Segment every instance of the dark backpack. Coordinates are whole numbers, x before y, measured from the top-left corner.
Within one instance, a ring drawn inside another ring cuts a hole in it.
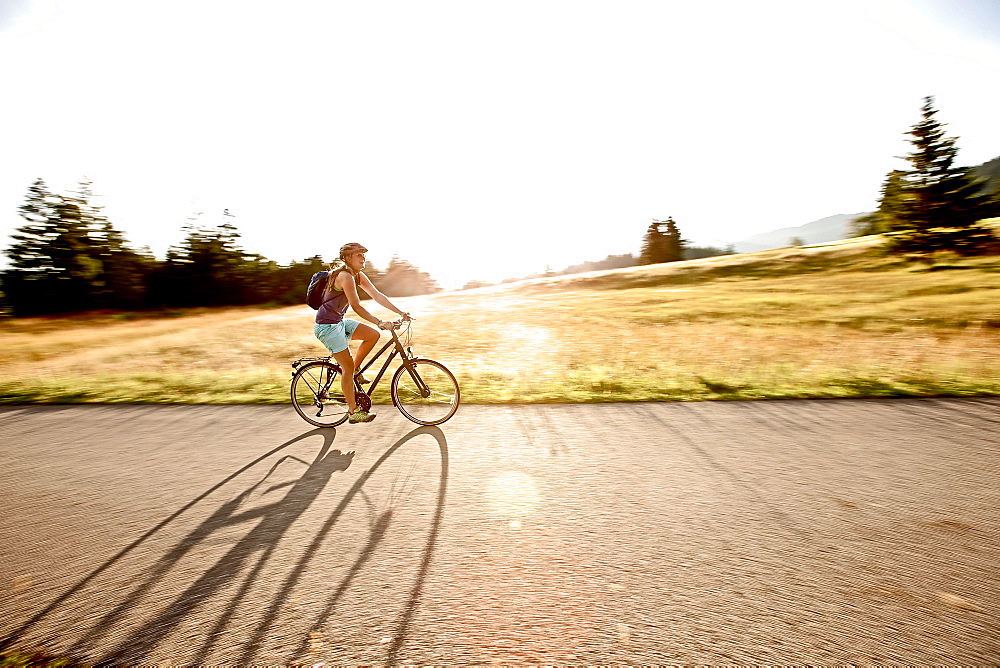
[[[326,271],[321,271],[314,274],[311,278],[307,291],[307,302],[310,307],[318,310],[325,301],[323,297],[330,272]]]

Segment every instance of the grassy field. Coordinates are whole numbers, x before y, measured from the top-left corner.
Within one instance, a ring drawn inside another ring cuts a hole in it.
[[[511,283],[502,286],[396,300],[416,316],[412,342],[415,352],[445,362],[459,377],[465,402],[567,402],[901,396],[1000,395],[1000,257],[968,259],[929,268],[882,256],[873,239]],[[0,321],[0,403],[130,402],[135,403],[285,403],[292,359],[326,354],[311,334],[313,310],[303,306],[274,309],[207,309],[158,315],[110,314]],[[375,402],[389,402],[385,382]]]

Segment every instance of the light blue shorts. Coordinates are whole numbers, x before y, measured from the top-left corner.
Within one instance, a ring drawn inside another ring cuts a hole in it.
[[[348,349],[348,343],[357,327],[361,324],[356,320],[345,318],[340,323],[328,324],[315,323],[314,328],[314,334],[327,348],[331,353],[335,354]]]

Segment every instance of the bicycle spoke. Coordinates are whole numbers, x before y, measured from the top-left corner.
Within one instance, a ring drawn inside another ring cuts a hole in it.
[[[330,394],[330,390],[334,385],[338,376],[338,369],[326,362],[315,362],[303,366],[292,378],[291,397],[294,408],[304,420],[318,426],[336,426],[347,419],[347,409],[343,394]]]
[[[459,388],[453,375],[442,365],[431,360],[419,359],[413,361],[409,368],[401,367],[393,378],[391,389],[393,400],[399,410],[409,419],[420,424],[439,424],[450,418],[458,407],[459,399]],[[427,388],[422,392],[419,387]]]
[[[436,401],[432,398],[434,394],[446,398],[443,400],[435,400],[439,403],[445,403],[449,404],[454,402],[454,395],[450,395],[445,393],[432,391],[430,393],[431,396],[425,397],[421,396],[420,392],[406,386],[400,386],[400,389],[408,391],[412,396],[421,398],[427,401]]]

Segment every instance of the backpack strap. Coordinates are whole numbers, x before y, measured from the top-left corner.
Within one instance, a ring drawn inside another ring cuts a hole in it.
[[[327,278],[327,286],[332,286],[331,281],[335,281],[337,275],[344,269],[342,268],[328,273]],[[328,299],[324,299],[321,303],[320,308],[328,302],[333,300],[338,297],[335,295]],[[330,287],[330,291],[332,292],[336,291],[336,287]]]

